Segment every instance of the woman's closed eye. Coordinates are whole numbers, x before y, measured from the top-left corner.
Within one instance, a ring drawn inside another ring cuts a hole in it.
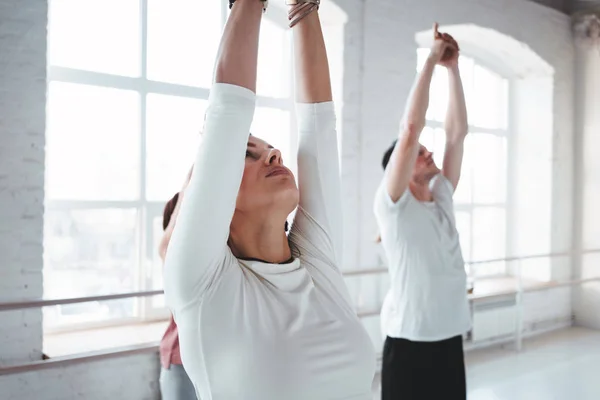
[[[256,160],[257,159],[259,158],[256,154],[248,150],[246,152],[246,158],[249,157]]]

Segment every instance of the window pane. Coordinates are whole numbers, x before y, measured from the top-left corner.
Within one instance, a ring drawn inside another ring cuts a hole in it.
[[[435,141],[433,146],[428,149],[433,152],[434,160],[437,166],[441,169],[443,166],[443,162],[445,149],[446,139],[446,135],[444,130],[440,128],[436,128],[434,132]]]
[[[291,42],[287,34],[289,30],[285,30],[279,27],[272,21],[265,17],[262,21],[259,48],[259,55],[257,87],[257,95],[276,97],[289,97],[291,81],[290,77],[291,73],[290,61]]]
[[[470,124],[476,126],[493,129],[507,129],[507,117],[508,85],[507,80],[487,69],[475,64],[473,72],[473,96],[470,102]]]
[[[474,261],[504,258],[506,254],[506,213],[504,208],[494,207],[478,207],[473,210],[472,252]]]
[[[448,96],[449,84],[447,71],[445,69],[438,66],[435,71],[432,80],[430,88],[430,96],[429,107],[427,113],[427,119],[441,122],[445,120],[448,104]]]
[[[166,1],[162,0],[148,0],[148,56],[147,71],[149,79],[159,81],[194,86],[209,87],[212,81],[213,69],[220,38],[221,26],[221,2],[214,0],[209,1],[185,0]]]
[[[454,200],[455,204],[472,204],[473,173],[473,163],[470,157],[465,153],[467,153],[465,149],[462,166],[460,179],[454,195]]]
[[[430,149],[434,148],[435,144],[435,131],[432,127],[425,126],[420,136],[419,140],[422,145],[429,149]]]
[[[563,258],[555,259],[548,257],[546,258],[541,258],[522,260],[515,261],[511,263],[511,266],[515,272],[515,274],[520,272],[521,276],[525,279],[532,279],[542,281],[552,281],[552,262],[564,262],[569,263],[569,261]],[[565,279],[564,277],[557,277],[555,274],[554,280]],[[597,268],[596,270],[600,272]]]
[[[506,199],[507,159],[506,138],[497,136],[491,134],[473,133],[467,137],[465,149],[465,156],[469,158],[469,165],[471,169],[472,183],[473,202],[478,203],[504,203]]]
[[[158,248],[163,235],[162,223],[163,217],[161,216],[153,218],[152,223],[152,242],[153,247],[151,263],[152,267],[152,283],[151,281],[152,290],[159,290],[164,288],[163,271],[163,262],[158,253]],[[153,296],[151,300],[151,306],[154,308],[162,308],[166,306],[164,295],[160,296]]]
[[[417,51],[417,65],[416,69],[417,73],[421,71],[424,66],[428,56],[430,52],[430,49],[426,48],[418,48]]]
[[[146,129],[147,133],[147,168],[146,195],[148,200],[155,201],[165,201],[172,197],[181,187],[194,160],[196,153],[207,105],[205,100],[153,94],[148,94],[147,99]]]
[[[483,277],[498,276],[507,275],[508,272],[507,263],[506,261],[498,261],[494,262],[478,263],[471,266],[471,276],[479,278]],[[501,256],[500,258],[505,257]],[[474,284],[477,286],[477,283]]]
[[[80,200],[136,200],[139,196],[139,97],[137,93],[130,91],[51,81],[49,85],[48,104],[46,156],[46,198],[53,200],[57,199]]]
[[[281,151],[284,163],[290,169],[295,172],[296,170],[296,156],[292,153],[290,135],[290,115],[289,111],[263,107],[257,107],[251,130],[252,134],[267,142]]]
[[[470,212],[461,211],[455,212],[456,226],[457,230],[459,234],[462,253],[464,258],[465,262],[471,261],[472,256],[471,253],[471,217]]]
[[[139,0],[50,0],[49,5],[49,27],[48,56],[50,65],[66,67],[127,76],[138,76],[140,63],[140,19]]]
[[[44,219],[44,296],[48,298],[63,298],[121,293],[136,290],[138,257],[137,222],[137,211],[133,209],[98,209],[94,210],[47,210]],[[74,324],[118,318],[130,317],[134,315],[134,299],[105,302],[94,302],[45,308],[46,325]]]

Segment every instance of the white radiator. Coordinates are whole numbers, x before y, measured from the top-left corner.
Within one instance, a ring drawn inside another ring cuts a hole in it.
[[[497,338],[515,333],[517,320],[516,315],[516,303],[514,298],[504,300],[473,304],[473,319],[472,340],[475,342]]]

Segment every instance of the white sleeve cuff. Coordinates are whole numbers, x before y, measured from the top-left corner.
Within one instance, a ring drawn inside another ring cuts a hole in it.
[[[210,91],[209,100],[216,101],[229,98],[238,98],[250,100],[255,101],[256,97],[255,93],[248,89],[243,87],[231,84],[221,83],[214,83]]]
[[[315,103],[297,103],[296,108],[298,127],[300,131],[321,131],[324,129],[335,129],[336,121],[335,107],[334,102],[330,101],[331,102]]]

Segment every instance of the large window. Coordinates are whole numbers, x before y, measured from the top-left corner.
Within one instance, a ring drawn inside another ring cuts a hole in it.
[[[227,1],[167,0],[50,0],[48,90],[44,280],[45,296],[50,298],[100,295],[162,288],[162,267],[156,248],[162,234],[162,209],[165,202],[178,191],[192,163],[203,122],[220,34],[228,13]],[[292,122],[290,44],[288,31],[267,19],[262,25],[258,90],[258,106],[252,131],[281,149],[285,159],[290,160],[296,143]],[[167,315],[162,297],[121,300],[103,303],[86,303],[45,309],[45,327],[49,330],[108,324],[130,320],[160,318]]]
[[[508,144],[508,80],[465,56],[460,56],[460,68],[466,97],[469,119],[469,134],[466,140],[461,180],[454,196],[457,225],[465,260],[484,260],[504,258],[507,252],[507,216]],[[431,88],[430,105],[427,117],[427,126],[422,135],[422,143],[434,152],[434,157],[438,166],[442,166],[445,141],[445,134],[443,127],[448,101],[448,76],[444,68],[436,68]],[[500,262],[470,269],[470,273],[476,275],[489,275],[502,274],[506,272],[505,262]],[[418,71],[422,68],[430,50],[422,48],[418,50]]]

